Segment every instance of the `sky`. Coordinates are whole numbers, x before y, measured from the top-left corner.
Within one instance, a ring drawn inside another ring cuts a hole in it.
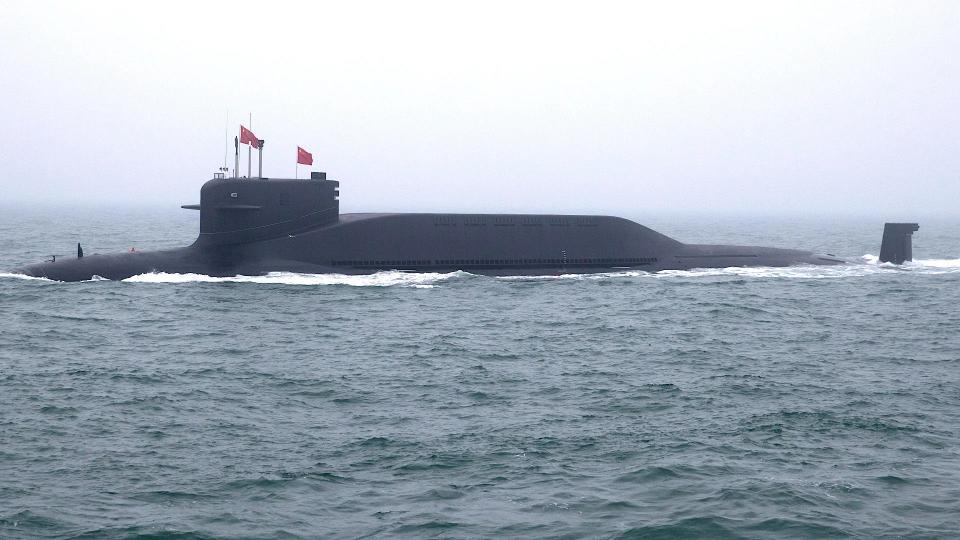
[[[185,204],[199,202],[199,187],[224,164],[225,132],[230,141],[227,164],[233,168],[232,138],[252,114],[252,130],[263,140],[264,177],[293,177],[298,144],[314,154],[314,168],[341,182],[342,211],[568,212],[637,215],[647,211],[786,215],[865,215],[890,220],[960,213],[960,2],[899,1],[625,2],[183,2],[2,2],[0,13],[0,200],[14,204]],[[246,175],[246,148],[241,149],[241,174]]]

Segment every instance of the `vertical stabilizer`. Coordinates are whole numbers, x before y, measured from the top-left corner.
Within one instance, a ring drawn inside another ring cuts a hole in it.
[[[912,261],[912,234],[919,229],[918,223],[885,223],[879,260],[881,262],[890,262],[896,264],[901,264],[906,261]]]

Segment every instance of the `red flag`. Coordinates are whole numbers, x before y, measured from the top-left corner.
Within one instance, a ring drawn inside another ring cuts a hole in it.
[[[260,148],[259,139],[248,129],[241,125],[240,128],[240,144],[248,144],[254,148]]]
[[[297,164],[312,165],[313,163],[313,159],[312,154],[308,152],[302,148],[298,146],[297,149]]]

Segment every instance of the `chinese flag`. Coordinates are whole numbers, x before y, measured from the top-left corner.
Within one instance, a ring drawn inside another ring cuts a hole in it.
[[[259,148],[259,139],[248,129],[241,125],[240,128],[240,144],[248,144],[254,148]]]
[[[302,148],[298,146],[297,149],[297,164],[312,165],[313,163],[312,154],[308,152]]]

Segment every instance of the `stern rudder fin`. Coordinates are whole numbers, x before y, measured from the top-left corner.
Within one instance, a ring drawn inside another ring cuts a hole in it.
[[[885,223],[879,259],[880,263],[889,262],[896,264],[901,264],[907,261],[912,261],[912,234],[919,229],[918,223]]]

